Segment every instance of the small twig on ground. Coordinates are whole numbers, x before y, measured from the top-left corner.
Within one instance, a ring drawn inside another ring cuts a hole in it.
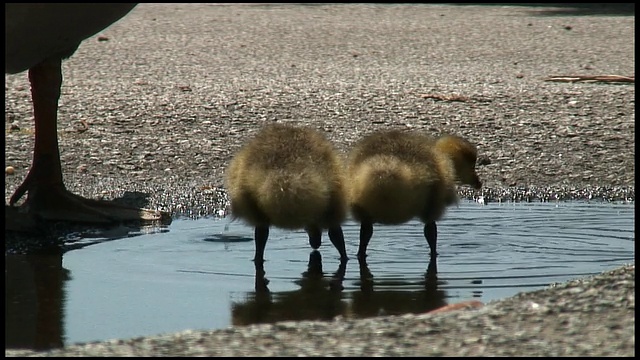
[[[464,96],[458,95],[449,95],[429,94],[421,94],[420,97],[427,99],[429,98],[437,100],[448,101],[458,101],[463,102],[468,101],[471,99],[469,98]]]
[[[544,81],[563,82],[587,82],[591,83],[595,82],[616,83],[635,83],[635,77],[631,77],[616,75],[598,75],[594,76],[586,75],[564,75],[562,76],[551,76],[544,79]]]

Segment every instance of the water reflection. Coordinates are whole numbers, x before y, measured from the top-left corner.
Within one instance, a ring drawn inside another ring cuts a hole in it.
[[[404,290],[398,289],[407,286],[402,281],[393,283],[391,289],[385,281],[375,281],[373,276],[365,260],[359,261],[360,273],[360,291],[353,292],[349,316],[357,318],[364,318],[382,315],[399,315],[409,313],[424,313],[446,305],[446,292],[440,289],[438,280],[437,271],[437,260],[432,256],[424,276],[421,290]],[[375,290],[376,287],[387,288],[387,290]]]
[[[301,288],[294,291],[272,293],[268,287],[269,281],[266,276],[263,264],[255,264],[255,292],[247,294],[247,301],[232,303],[232,325],[244,325],[292,320],[330,320],[339,315],[350,318],[364,318],[382,315],[399,315],[409,313],[424,313],[447,305],[445,291],[438,287],[443,284],[438,281],[436,259],[432,258],[424,275],[421,290],[402,290],[398,288],[407,287],[406,280],[396,281],[392,289],[385,281],[375,281],[366,261],[358,261],[360,273],[359,290],[350,294],[351,301],[346,301],[347,294],[342,293],[347,262],[341,262],[338,269],[330,276],[326,277],[322,267],[321,254],[314,250],[310,255],[307,271],[302,273],[302,277],[294,282]],[[374,289],[378,287],[386,290]]]
[[[17,255],[5,255],[6,264],[5,279],[5,317],[6,321],[5,342],[5,348],[22,348],[42,350],[62,347],[64,343],[64,334],[63,313],[65,298],[65,282],[70,279],[69,270],[62,268],[62,250],[56,250],[43,254]]]
[[[63,255],[67,252],[91,245],[150,233],[167,232],[170,219],[161,224],[155,225],[133,224],[99,228],[76,225],[67,226],[61,223],[52,223],[44,227],[40,223],[35,232],[13,231],[5,231],[5,348],[20,348],[38,350],[46,350],[63,347],[66,340],[64,318],[66,295],[66,282],[72,279],[70,271],[63,267]],[[12,219],[9,223],[16,223]]]
[[[6,348],[45,348],[115,338],[125,338],[194,329],[222,329],[234,324],[268,323],[285,320],[330,319],[340,315],[346,318],[362,318],[385,314],[422,313],[448,304],[473,299],[487,302],[514,295],[518,292],[536,290],[553,283],[593,274],[634,261],[634,207],[625,205],[570,203],[548,204],[497,204],[481,207],[474,203],[464,203],[440,225],[447,236],[436,262],[427,263],[421,225],[418,221],[386,229],[370,246],[371,262],[361,264],[355,259],[339,265],[332,246],[321,247],[322,254],[309,252],[304,233],[282,232],[272,244],[270,261],[252,271],[249,262],[254,252],[250,227],[239,226],[231,237],[224,229],[225,221],[178,219],[168,229],[115,228],[98,232],[86,231],[67,234],[55,252],[35,251],[22,240],[15,248],[5,231]],[[343,227],[352,253],[356,251],[359,225],[349,221]],[[216,315],[212,318],[202,317],[202,313]],[[227,234],[222,238],[215,238],[218,233]],[[158,319],[158,312],[167,315]]]
[[[346,305],[342,300],[341,292],[343,288],[342,283],[346,270],[346,261],[341,262],[337,270],[331,276],[326,277],[322,265],[321,253],[315,250],[310,253],[307,271],[303,272],[301,278],[295,282],[301,289],[286,292],[272,293],[268,287],[269,280],[265,276],[264,264],[257,262],[255,266],[255,293],[248,293],[248,299],[244,302],[232,302],[232,319],[233,325],[245,325],[259,323],[269,323],[287,320],[329,320],[338,315],[344,314],[346,310]]]

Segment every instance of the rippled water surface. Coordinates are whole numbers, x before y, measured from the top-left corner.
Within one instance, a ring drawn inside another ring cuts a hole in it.
[[[374,226],[374,234],[368,248],[368,267],[360,266],[355,256],[358,244],[359,225],[349,220],[344,227],[347,250],[351,260],[341,269],[337,252],[326,236],[318,252],[312,252],[304,232],[272,229],[266,248],[264,269],[267,281],[256,275],[253,262],[253,228],[226,219],[176,219],[170,226],[147,233],[127,233],[126,229],[89,238],[75,239],[75,249],[58,256],[30,256],[6,255],[6,346],[39,348],[54,347],[72,343],[149,335],[192,329],[217,329],[233,325],[296,319],[330,319],[338,315],[353,317],[424,312],[446,304],[472,299],[487,302],[571,279],[601,272],[634,261],[634,205],[593,203],[494,203],[486,205],[464,201],[458,208],[451,208],[438,225],[438,264],[429,264],[429,254],[421,222],[413,221],[401,226]]]

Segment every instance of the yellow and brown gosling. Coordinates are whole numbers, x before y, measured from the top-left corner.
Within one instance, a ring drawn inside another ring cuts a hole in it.
[[[343,262],[347,260],[343,233],[341,226],[348,212],[346,201],[344,165],[337,151],[321,132],[310,128],[281,124],[272,124],[266,126],[235,154],[227,170],[226,185],[230,198],[232,216],[243,220],[255,227],[255,262],[264,262],[264,251],[268,237],[270,226],[286,229],[305,229],[309,237],[309,244],[314,249],[320,248],[323,229],[328,229],[329,238],[338,251]]]
[[[366,250],[373,233],[373,224],[401,224],[417,217],[425,223],[424,234],[430,247],[432,259],[436,256],[437,231],[436,222],[444,214],[446,207],[457,202],[456,183],[468,184],[479,190],[482,184],[475,171],[477,152],[475,146],[459,136],[447,135],[437,138],[395,129],[377,131],[363,138],[356,143],[350,153],[348,163],[348,201],[353,217],[361,223],[358,259],[365,260]]]

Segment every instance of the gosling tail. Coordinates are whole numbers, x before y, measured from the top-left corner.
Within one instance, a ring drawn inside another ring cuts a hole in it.
[[[326,174],[322,174],[312,169],[304,169],[299,172],[283,171],[272,172],[267,175],[258,189],[258,202],[260,207],[268,217],[271,224],[275,226],[287,229],[299,229],[311,224],[316,224],[323,219],[327,210],[331,193],[330,182],[325,178]]]
[[[356,218],[367,217],[376,222],[387,224],[398,224],[408,221],[418,213],[415,207],[416,199],[416,191],[410,166],[391,156],[379,155],[370,158],[359,164],[351,179],[350,202]]]

